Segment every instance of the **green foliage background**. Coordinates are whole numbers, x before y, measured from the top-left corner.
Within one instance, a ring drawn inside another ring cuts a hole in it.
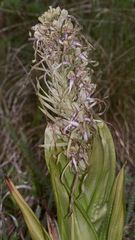
[[[38,216],[45,225],[45,211],[48,210],[55,216],[55,210],[53,204],[53,198],[50,189],[50,181],[47,170],[44,164],[43,150],[38,147],[43,141],[43,132],[45,127],[46,121],[38,109],[38,104],[29,75],[33,54],[32,43],[28,40],[29,36],[28,33],[30,29],[37,21],[37,17],[47,9],[49,5],[64,7],[73,15],[77,17],[79,22],[83,27],[84,34],[88,37],[95,47],[95,51],[94,58],[98,59],[99,65],[95,70],[94,80],[98,85],[97,95],[106,100],[107,105],[107,109],[103,117],[105,121],[109,123],[111,131],[114,137],[117,153],[117,157],[119,161],[118,168],[126,161],[126,201],[127,213],[125,231],[125,239],[135,239],[135,219],[134,215],[135,207],[135,139],[134,129],[135,107],[135,47],[134,43],[135,35],[135,7],[133,1],[129,0],[84,0],[77,2],[74,0],[67,1],[23,0],[4,0],[0,2],[0,125],[1,129],[0,160],[1,206],[0,213],[1,217],[0,224],[0,233],[3,239],[29,239],[26,229],[19,211],[15,204],[13,206],[9,197],[2,178],[4,174],[8,175],[16,184]]]

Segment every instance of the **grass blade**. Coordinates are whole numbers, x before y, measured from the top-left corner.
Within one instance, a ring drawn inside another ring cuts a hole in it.
[[[51,240],[47,232],[40,223],[39,221],[31,209],[25,201],[19,192],[15,187],[11,180],[9,178],[5,178],[5,181],[8,188],[11,194],[17,203],[23,215],[25,221],[29,230],[32,240]]]

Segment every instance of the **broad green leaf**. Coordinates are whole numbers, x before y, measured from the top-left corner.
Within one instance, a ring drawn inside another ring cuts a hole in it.
[[[102,224],[106,216],[107,212],[108,205],[108,201],[113,184],[115,176],[115,168],[116,160],[114,146],[112,138],[109,130],[105,123],[102,120],[97,126],[97,131],[96,133],[93,141],[92,152],[89,156],[89,167],[86,180],[83,185],[83,192],[81,195],[80,200],[80,204],[84,207],[87,212],[88,215],[95,227],[97,231],[101,232],[100,228],[102,228]]]
[[[113,187],[112,193],[110,198],[110,202],[112,203],[111,207],[112,207],[110,219],[109,224],[109,226],[107,240],[111,240],[113,239],[118,240],[122,240],[124,223],[124,209],[125,211],[124,202],[124,167],[123,167],[118,175]]]
[[[25,201],[10,179],[8,178],[5,179],[5,180],[9,190],[11,194],[17,203],[23,215],[25,221],[29,230],[32,240],[51,240],[47,232],[40,223],[39,221],[31,209]]]
[[[72,213],[69,212],[70,199],[72,190],[72,185],[74,177],[74,175],[70,170],[67,165],[68,164],[68,160],[67,159],[63,153],[63,149],[59,147],[54,147],[57,146],[57,142],[52,128],[48,127],[46,130],[45,135],[45,158],[47,162],[48,167],[50,171],[52,182],[53,189],[56,203],[57,211],[58,222],[61,238],[63,240],[67,240],[82,239],[82,235],[83,235],[85,240],[89,239],[93,240],[97,240],[97,236],[94,227],[91,223],[89,218],[88,218],[87,214],[79,203],[77,199],[74,199],[74,205],[73,203]],[[64,170],[66,172],[65,173],[62,180],[61,177],[61,176]],[[67,166],[67,170],[65,169],[66,167]],[[56,142],[53,141],[55,140]]]
[[[67,189],[63,188],[61,181],[59,179],[59,175],[53,174],[53,177],[52,182],[55,187],[55,194],[57,210],[57,214],[59,227],[61,234],[61,238],[65,240],[66,239],[76,240],[75,239],[81,240],[83,235],[85,240],[89,239],[93,240],[97,240],[97,236],[94,227],[91,223],[89,218],[88,218],[87,214],[75,198],[74,203],[72,207],[72,211],[70,214],[69,209],[69,198],[71,190],[72,189]]]
[[[106,238],[112,209],[112,203],[114,200],[115,195],[112,195],[112,191],[114,183],[115,182],[115,185],[119,184],[119,181],[115,181],[115,177],[116,159],[113,141],[109,129],[103,121],[98,123],[96,133],[93,140],[92,152],[88,148],[89,160],[89,165],[87,173],[83,176],[78,178],[76,185],[74,187],[74,192],[72,192],[73,187],[73,183],[76,177],[71,170],[69,166],[69,161],[65,155],[66,143],[59,140],[58,139],[55,133],[55,129],[52,128],[51,125],[46,128],[45,135],[45,157],[48,168],[50,172],[57,210],[58,224],[60,230],[61,240],[67,240],[82,239],[82,235],[84,239],[99,240],[112,240]],[[72,209],[72,214],[68,216],[71,197],[73,202]],[[120,223],[121,230],[124,224]]]

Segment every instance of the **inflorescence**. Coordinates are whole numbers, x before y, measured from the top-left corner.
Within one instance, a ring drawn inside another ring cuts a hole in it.
[[[61,10],[59,7],[55,8],[50,7],[50,9],[42,15],[39,19],[40,22],[31,29],[34,31],[33,38],[35,52],[34,69],[41,71],[37,83],[37,93],[42,106],[42,110],[55,130],[57,137],[65,142],[68,142],[65,155],[68,157],[75,172],[83,171],[87,168],[88,160],[88,150],[91,140],[93,131],[97,120],[94,118],[95,114],[94,108],[100,101],[93,96],[96,89],[96,85],[91,80],[93,69],[92,65],[95,63],[91,58],[91,53],[93,49],[92,45],[87,41],[81,33],[81,29],[75,18],[69,15],[67,10]],[[44,87],[42,86],[44,81]]]

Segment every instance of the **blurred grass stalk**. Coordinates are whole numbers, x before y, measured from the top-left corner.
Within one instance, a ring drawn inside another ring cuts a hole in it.
[[[51,8],[39,18],[40,23],[33,27],[34,34],[31,37],[34,43],[35,55],[34,64],[34,69],[40,73],[37,80],[36,92],[40,100],[42,112],[47,116],[47,126],[45,130],[45,138],[44,143],[46,164],[50,173],[57,211],[57,218],[58,226],[48,217],[48,227],[49,235],[39,222],[20,195],[10,180],[6,178],[6,182],[13,196],[17,202],[21,210],[33,240],[43,239],[64,240],[74,239],[97,240],[122,240],[124,221],[124,171],[123,167],[115,178],[116,160],[114,146],[112,138],[109,129],[99,116],[102,112],[102,101],[93,96],[96,90],[96,84],[91,82],[93,71],[93,67],[97,63],[90,58],[93,48],[91,45],[80,32],[80,26],[74,17],[70,16],[66,10],[62,10],[58,7],[55,9]]]

